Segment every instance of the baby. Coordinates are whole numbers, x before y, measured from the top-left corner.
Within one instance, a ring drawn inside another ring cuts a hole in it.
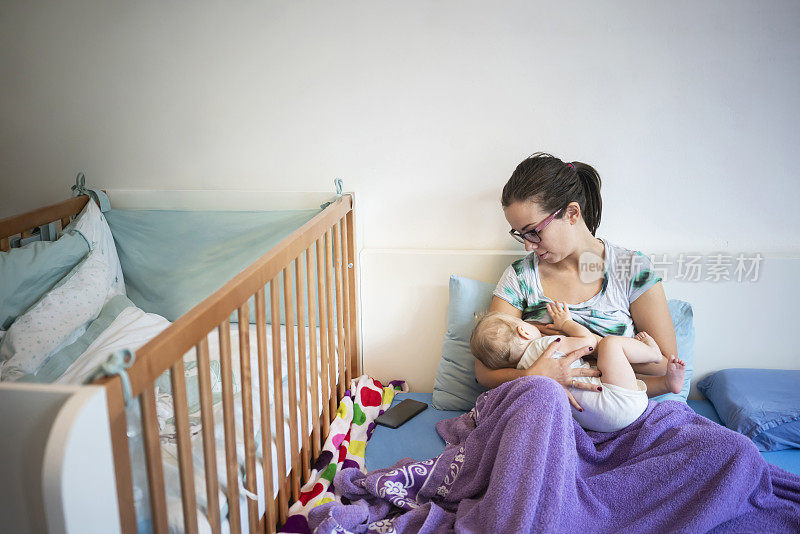
[[[648,404],[647,388],[644,382],[636,378],[632,364],[643,374],[664,375],[671,369],[668,383],[675,394],[682,388],[685,362],[672,356],[669,361],[663,357],[655,340],[645,332],[640,332],[633,338],[618,336],[607,336],[597,346],[595,354],[602,379],[595,377],[576,377],[574,381],[582,381],[596,385],[597,392],[574,388],[570,391],[583,408],[582,412],[572,407],[573,416],[584,429],[605,432],[617,431],[627,426],[641,416]],[[586,346],[595,347],[596,336],[585,327],[572,320],[565,302],[546,304],[554,325],[567,336],[542,336],[536,327],[518,318],[497,312],[489,312],[479,318],[470,341],[472,353],[491,369],[513,367],[525,370],[532,365],[552,342],[561,337],[558,350],[553,353],[553,358],[562,358],[568,353]],[[572,368],[590,368],[581,357],[572,364]]]

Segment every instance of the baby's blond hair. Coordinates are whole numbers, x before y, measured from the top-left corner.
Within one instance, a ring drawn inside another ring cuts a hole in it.
[[[477,321],[470,340],[470,349],[474,356],[490,369],[495,369],[513,367],[510,361],[510,353],[511,343],[517,335],[516,330],[517,325],[512,316],[498,312],[486,312],[480,314],[476,317]]]

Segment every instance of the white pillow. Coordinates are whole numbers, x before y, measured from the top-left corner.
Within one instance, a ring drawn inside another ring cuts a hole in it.
[[[107,281],[106,283],[111,289],[107,297],[109,299],[118,294],[125,295],[124,279],[112,233],[104,216],[95,202],[91,199],[78,216],[66,227],[65,232],[77,232],[85,238],[89,246],[90,251],[97,251],[100,257],[109,267],[106,275]]]
[[[70,339],[74,340],[76,331],[84,330],[87,324],[97,318],[111,289],[109,284],[115,278],[109,275],[110,267],[102,253],[96,248],[58,284],[10,326],[0,343],[0,361],[5,360],[0,380],[14,380],[25,374],[35,372],[48,356]]]

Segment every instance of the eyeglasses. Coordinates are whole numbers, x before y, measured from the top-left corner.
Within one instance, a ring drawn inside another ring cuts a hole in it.
[[[534,228],[523,233],[521,233],[513,229],[509,231],[510,235],[518,241],[524,244],[526,241],[532,243],[537,244],[541,242],[540,232],[563,210],[560,209],[545,219],[544,221]]]

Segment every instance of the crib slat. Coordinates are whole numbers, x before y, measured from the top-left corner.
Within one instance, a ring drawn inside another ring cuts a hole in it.
[[[335,279],[333,265],[333,258],[332,231],[329,227],[326,232],[325,246],[326,248],[325,260],[326,270],[326,301],[328,326],[327,337],[329,360],[330,399],[331,420],[335,417],[337,408],[336,363],[335,329],[334,318],[335,311],[334,294]]]
[[[220,360],[222,384],[222,395],[226,461],[227,500],[229,509],[228,517],[231,534],[239,534],[241,530],[239,506],[239,494],[238,463],[236,447],[235,421],[234,412],[232,366],[230,332],[230,322],[226,318],[218,327],[220,351]]]
[[[71,217],[67,216],[60,219],[62,228],[62,230],[68,226],[71,221]]]
[[[238,309],[239,350],[241,377],[241,398],[243,414],[243,420],[245,459],[245,488],[250,492],[256,495],[257,491],[255,457],[255,443],[253,422],[251,375],[249,351],[250,347],[249,334],[249,308],[246,300]],[[254,532],[259,521],[257,501],[247,498],[250,533]]]
[[[133,490],[132,470],[129,443],[127,436],[128,427],[121,378],[117,376],[100,379],[92,384],[105,386],[110,430],[119,513],[122,534],[135,534],[137,530]]]
[[[353,265],[348,270],[348,277],[351,290],[348,296],[350,317],[349,318],[351,335],[349,339],[349,347],[351,376],[356,377],[361,376],[361,369],[359,352],[358,323],[358,284],[356,252],[356,243],[354,214],[354,210],[351,209],[346,215],[348,262]]]
[[[176,432],[183,514],[185,532],[192,534],[198,532],[196,496],[194,482],[187,400],[186,385],[184,373],[184,361],[182,357],[177,359],[170,369],[174,414],[174,420]]]
[[[210,377],[209,347],[207,337],[204,337],[196,347],[199,390],[201,407],[201,417],[207,502],[207,515],[213,534],[221,533],[218,493],[218,480],[212,407],[212,393]]]
[[[335,291],[337,334],[338,389],[338,397],[343,399],[345,388],[345,365],[343,305],[344,295],[343,297],[342,270],[342,259],[340,237],[340,225],[338,222],[333,228],[333,244],[335,276]]]
[[[294,301],[294,294],[292,290],[292,274],[289,268],[285,267],[283,271],[284,298],[286,339],[287,343],[288,400],[291,460],[291,487],[293,500],[298,500],[300,489],[300,469],[297,430],[297,394],[295,354]]]
[[[318,278],[318,302],[320,325],[319,331],[320,343],[321,385],[322,399],[321,399],[323,411],[322,417],[323,441],[327,437],[331,420],[333,415],[330,410],[330,390],[329,371],[328,346],[327,342],[328,336],[328,323],[326,309],[325,277],[324,256],[322,237],[316,241],[316,254]]]
[[[271,317],[273,340],[272,354],[273,358],[273,375],[276,435],[277,462],[278,466],[277,473],[279,491],[278,495],[279,507],[279,520],[281,524],[285,523],[288,509],[288,489],[286,470],[284,433],[282,369],[279,296],[279,288],[277,278],[270,280]]]
[[[9,238],[5,237],[1,238],[0,239],[0,251],[4,252],[8,252],[10,249],[10,243]]]
[[[276,506],[276,499],[273,494],[272,435],[270,416],[270,408],[267,353],[266,326],[265,293],[264,288],[260,288],[255,295],[255,310],[257,337],[260,407],[262,438],[262,467],[265,491],[266,523],[267,532],[271,534],[275,532],[277,523]]]
[[[309,453],[310,449],[308,427],[308,382],[306,359],[306,327],[305,291],[302,270],[301,254],[295,261],[295,272],[297,303],[298,339],[299,373],[298,384],[300,394],[300,422],[302,442],[300,454],[300,463],[302,467],[302,482],[308,481],[310,474],[310,464]]]
[[[342,270],[341,277],[343,290],[342,299],[343,317],[344,339],[344,351],[345,384],[349,387],[352,378],[350,362],[353,357],[351,351],[350,338],[352,334],[350,327],[349,295],[351,290],[349,283],[348,263],[347,236],[344,219],[340,220],[341,238],[341,262]]]
[[[319,422],[319,403],[318,386],[319,388],[317,357],[316,304],[317,299],[315,291],[315,286],[312,280],[312,246],[306,250],[306,267],[308,287],[309,327],[310,363],[311,384],[312,424],[312,446],[313,452],[312,457],[317,458],[320,452],[321,444]]]
[[[139,399],[142,423],[150,500],[150,505],[154,534],[168,534],[168,528],[166,499],[159,431],[155,398],[154,388],[151,384],[142,393]]]

